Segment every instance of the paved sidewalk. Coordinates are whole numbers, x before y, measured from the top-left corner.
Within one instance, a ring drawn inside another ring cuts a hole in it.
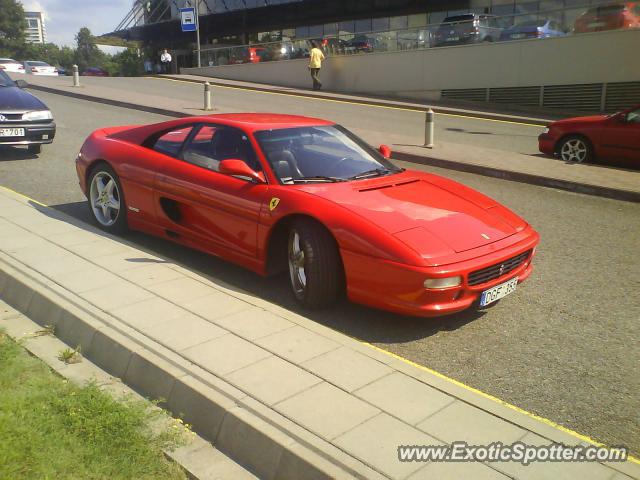
[[[405,463],[398,461],[397,446],[447,444],[460,439],[472,444],[523,442],[538,445],[560,442],[566,445],[585,444],[585,439],[576,437],[478,393],[228,285],[212,276],[203,277],[167,260],[148,253],[70,217],[0,188],[0,297],[36,322],[56,324],[56,335],[72,346],[81,345],[84,356],[148,396],[165,399],[167,407],[176,413],[183,412],[186,420],[222,451],[261,478],[390,478],[394,479],[453,478],[551,478],[612,479],[640,478],[640,466],[632,463],[537,463],[525,467],[517,463]]]
[[[394,158],[404,160],[555,188],[631,201],[640,202],[640,171],[609,167],[601,165],[572,164],[541,155],[529,155],[488,148],[436,141],[435,149],[427,149],[411,141],[401,132],[386,132],[386,141],[392,148]],[[83,77],[81,88],[73,88],[71,77],[34,77],[30,75],[25,77],[33,88],[111,104],[174,116],[190,116],[204,113],[202,95],[194,96],[193,102],[173,98],[169,95],[163,96],[128,91],[120,87],[118,78],[108,79],[108,83],[101,79],[97,82]],[[313,94],[284,87],[277,87],[192,76],[173,76],[195,82],[214,81],[219,85],[235,88],[247,88],[285,94],[311,96],[334,101],[366,101],[365,97],[331,93]],[[359,135],[372,144],[379,142],[381,134],[362,129],[351,128]],[[423,110],[425,105],[387,101],[383,104],[393,107]],[[545,123],[545,119],[505,116],[508,121],[534,122]],[[462,115],[477,115],[472,110],[450,109],[446,111]],[[225,113],[226,109],[216,109],[215,113]],[[374,98],[373,103],[382,102]],[[500,118],[500,114],[494,114],[495,118]]]

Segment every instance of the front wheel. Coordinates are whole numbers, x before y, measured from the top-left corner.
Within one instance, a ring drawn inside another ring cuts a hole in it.
[[[122,188],[118,177],[114,170],[108,165],[104,164],[99,164],[92,172],[90,177],[88,202],[94,220],[100,228],[106,231],[118,234],[123,232],[127,229],[124,197],[122,192]]]
[[[297,301],[309,308],[325,308],[335,303],[342,286],[342,269],[337,245],[334,239],[324,227],[311,220],[300,220],[295,222],[289,232],[288,245],[288,263],[292,290]]]
[[[593,156],[591,144],[583,136],[569,136],[561,141],[557,148],[561,159],[567,162],[575,162],[579,163],[591,161]]]

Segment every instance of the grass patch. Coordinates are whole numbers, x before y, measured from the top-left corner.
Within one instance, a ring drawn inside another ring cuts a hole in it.
[[[185,435],[182,428],[165,428],[160,431],[151,425],[165,413],[151,408],[149,403],[130,399],[116,400],[93,383],[81,387],[56,375],[41,361],[31,356],[20,346],[0,330],[0,479],[9,479],[186,479],[179,466],[165,459],[161,449],[176,447],[183,443]]]

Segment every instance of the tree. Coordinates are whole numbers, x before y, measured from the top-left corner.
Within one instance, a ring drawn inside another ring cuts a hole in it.
[[[93,36],[88,28],[82,27],[76,36],[77,47],[75,55],[75,61],[78,66],[80,71],[82,71],[88,67],[101,67],[106,59],[106,55],[98,49],[94,42]]]
[[[24,43],[25,37],[26,21],[23,6],[15,0],[0,0],[0,56],[11,55],[15,49]]]

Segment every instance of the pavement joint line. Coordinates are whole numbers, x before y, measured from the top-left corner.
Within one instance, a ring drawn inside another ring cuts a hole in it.
[[[456,380],[430,368],[417,363],[367,342],[363,341],[345,334],[342,335],[363,345],[420,370],[435,376],[451,384],[455,385],[480,396],[492,402],[524,415],[531,419],[535,420],[578,439],[593,445],[601,447],[610,448],[606,445],[596,441],[587,436],[574,431],[543,417],[539,416],[482,391]],[[544,438],[550,440],[549,438],[544,435],[537,432],[533,432],[527,427],[520,425],[509,419],[503,418],[498,415],[479,406],[475,405],[464,399],[457,397],[453,394],[435,386],[426,384],[422,379],[416,378],[416,380],[458,400],[479,409],[492,416],[514,425],[528,432],[531,432]],[[319,376],[303,365],[297,365],[282,356],[263,347],[260,347],[282,360],[300,368],[315,376]],[[17,195],[22,198],[28,201],[33,201],[46,208],[52,208],[33,199],[23,194],[14,191],[6,187],[0,186],[2,188]],[[209,373],[222,380],[230,384],[229,380],[224,379],[203,367],[177,353],[178,356],[185,361],[199,366]],[[231,332],[224,327],[216,324],[214,322],[210,322],[223,329],[229,331],[229,333],[245,341],[254,342],[234,332]],[[107,233],[107,237],[117,241],[124,240],[125,244],[133,248],[138,248],[127,240],[117,238],[113,238]],[[640,459],[629,454],[628,459],[631,463],[640,465]],[[29,269],[33,268],[25,264],[20,260],[15,258],[11,255],[5,252],[3,253]],[[179,368],[182,368],[171,360],[160,354],[155,353],[166,361]],[[346,390],[326,379],[321,379],[331,385],[349,394]],[[115,315],[103,310],[98,307],[93,306],[108,316],[117,319]],[[339,345],[328,352],[324,352],[311,358],[315,358],[338,349],[343,345]],[[143,332],[132,326],[124,324],[141,335],[146,336]],[[298,324],[298,326],[313,333],[320,335],[321,334]],[[280,414],[285,418],[293,422],[308,431],[305,427],[290,419],[285,415]],[[258,306],[230,294],[229,295],[251,305]],[[178,264],[174,263],[168,267],[176,267],[185,268]],[[111,273],[131,283],[134,283],[124,278],[117,273]],[[120,334],[124,335],[133,340],[126,332],[119,331]],[[82,256],[70,251],[64,247],[58,246],[68,251],[73,254],[84,258]],[[63,286],[53,282],[59,287],[67,291],[70,291]],[[268,408],[271,408],[260,400],[254,399]],[[37,273],[48,279],[47,275],[37,271]],[[139,287],[155,295],[157,295],[144,287]],[[244,390],[234,385],[234,387],[246,394]],[[190,277],[206,285],[207,284],[196,278]],[[153,342],[162,345],[154,339],[149,339]],[[387,412],[392,417],[402,421],[402,420]],[[210,320],[193,313],[207,321]],[[66,218],[69,215],[62,214],[60,215]],[[286,319],[277,313],[273,313],[276,315]],[[14,223],[9,219],[5,218],[5,220]],[[265,336],[277,334],[275,332]],[[100,268],[105,268],[98,265],[94,265]],[[207,384],[206,380],[200,379]],[[170,302],[182,308],[181,306]],[[70,294],[75,295],[72,291]],[[118,319],[119,322],[125,323]],[[366,401],[367,404],[373,405]],[[89,260],[85,259],[91,263],[93,263]],[[36,232],[34,234],[39,236]],[[214,387],[210,385],[211,389]],[[295,327],[291,327],[286,330]],[[80,297],[83,301],[85,300]],[[226,294],[227,292],[222,292]]]
[[[364,100],[358,101],[336,98],[329,98],[308,93],[298,92],[282,92],[274,91],[268,88],[249,87],[240,85],[232,85],[217,83],[215,81],[210,83],[212,87],[250,91],[259,93],[303,98],[309,100],[321,101],[354,105],[375,108],[379,108],[420,113],[424,113],[430,108],[432,108],[436,115],[458,117],[483,121],[489,121],[540,128],[553,121],[551,120],[540,121],[539,123],[528,123],[496,118],[489,118],[481,116],[467,115],[459,113],[450,113],[444,112],[442,107],[416,107],[405,106],[386,104],[382,101],[368,101]],[[194,80],[180,79],[168,77],[156,77],[150,76],[146,78],[184,83],[189,83],[204,84],[204,81]]]
[[[612,448],[604,444],[596,441],[586,435],[579,433],[560,425],[553,421],[530,412],[484,392],[461,382],[430,368],[417,363],[367,342],[361,341],[359,342],[373,349],[407,364],[436,376],[444,380],[471,392],[479,395],[484,398],[508,408],[526,416],[563,432],[590,444],[600,447]],[[636,464],[640,465],[640,459],[629,454],[628,460]],[[486,413],[493,415],[491,411]],[[541,436],[543,436],[535,432],[531,432]]]

